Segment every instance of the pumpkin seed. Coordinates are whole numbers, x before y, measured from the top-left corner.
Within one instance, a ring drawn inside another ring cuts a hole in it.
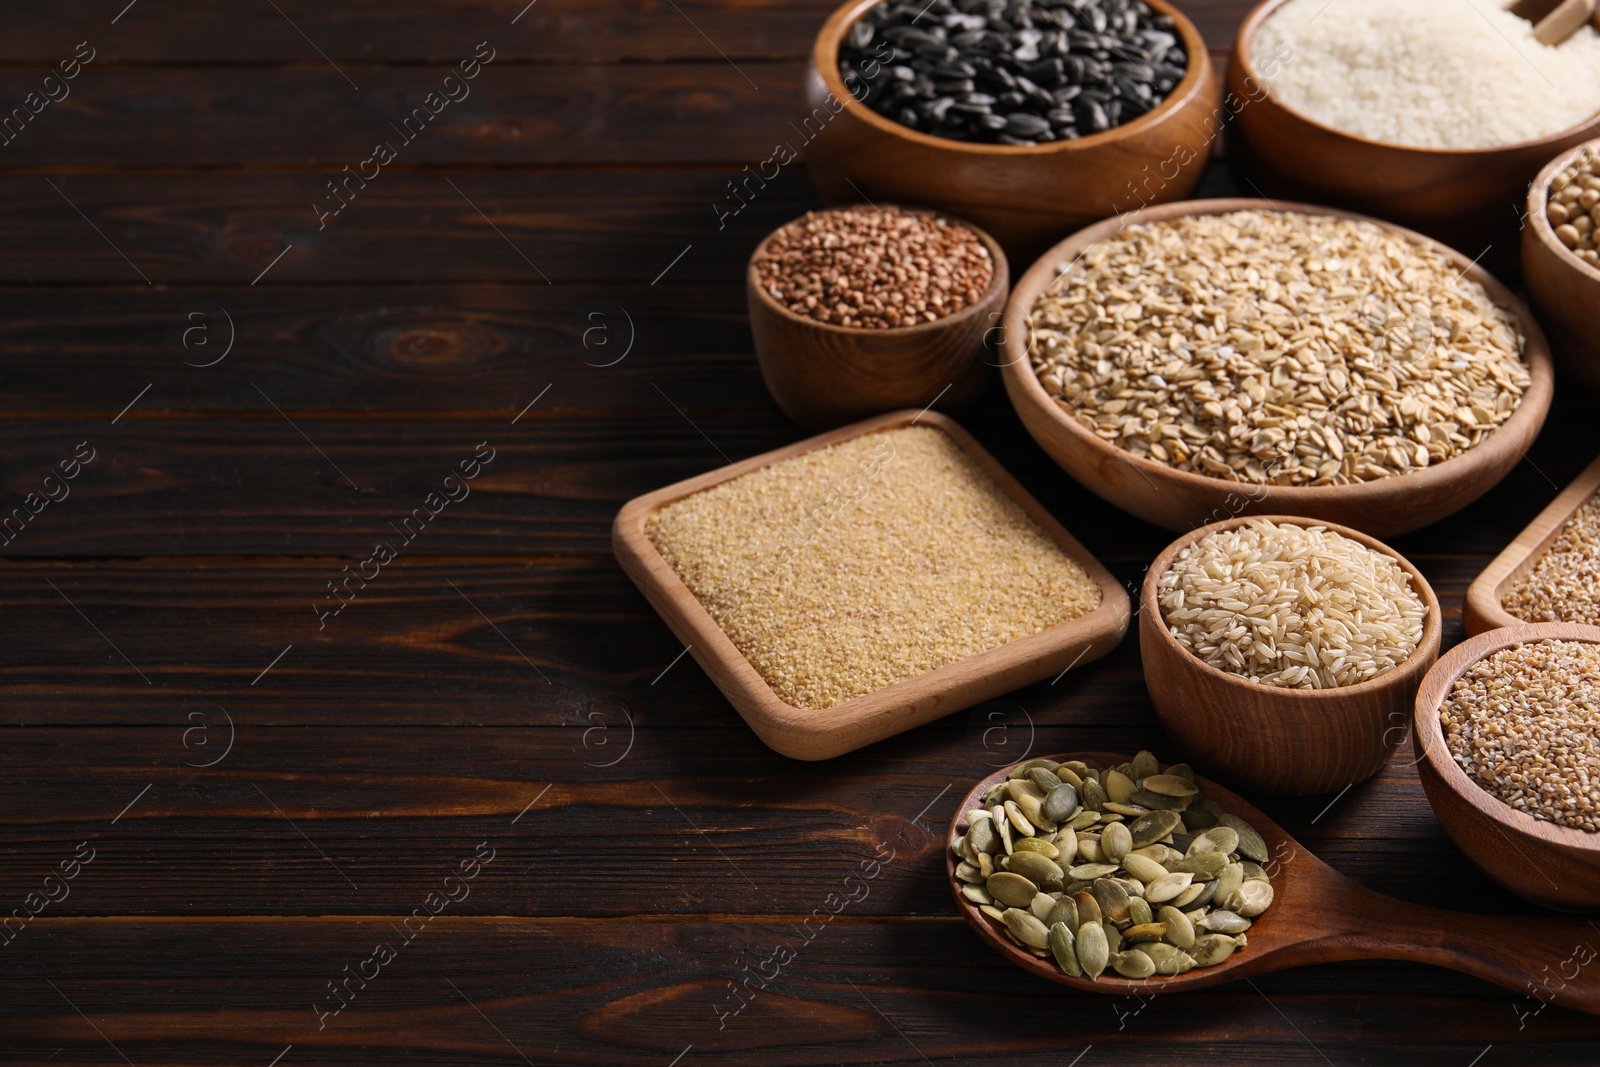
[[[1246,860],[1241,862],[1244,881],[1270,881],[1261,866],[1254,862]]]
[[[1038,892],[1036,884],[1020,874],[1001,871],[990,876],[986,883],[987,890],[996,899],[1012,907],[1026,907]]]
[[[1059,924],[1065,925],[1069,932],[1079,927],[1078,911],[1076,903],[1071,896],[1064,895],[1055,902],[1051,910],[1044,920],[1049,927]]]
[[[1179,874],[1184,872],[1194,874],[1197,880],[1208,880],[1216,877],[1229,863],[1226,853],[1213,851],[1196,853],[1191,850],[1190,855],[1171,869]]]
[[[1194,946],[1196,938],[1195,925],[1178,908],[1169,905],[1161,908],[1157,917],[1165,928],[1165,940],[1176,947],[1187,951]]]
[[[1170,765],[1164,773],[1182,778],[1192,783],[1196,782],[1195,773],[1192,767],[1185,763]]]
[[[1182,949],[1163,942],[1140,944],[1139,949],[1153,961],[1154,973],[1166,976],[1173,976],[1185,973],[1196,966],[1196,960]]]
[[[1080,801],[1087,810],[1099,811],[1109,798],[1106,789],[1098,779],[1091,778],[1085,780],[1080,793]]]
[[[975,851],[992,854],[998,846],[998,838],[992,818],[985,812],[983,818],[975,820],[969,819],[970,828],[967,835],[968,842]]]
[[[1152,905],[1172,900],[1177,897],[1193,883],[1194,875],[1187,872],[1175,872],[1164,875],[1147,886],[1145,898]]]
[[[1249,880],[1242,883],[1234,895],[1235,906],[1232,910],[1241,916],[1247,918],[1254,918],[1264,913],[1274,900],[1275,892],[1270,883],[1262,880]]]
[[[1024,815],[1015,800],[1007,800],[1003,806],[1005,815],[1013,830],[1025,836],[1033,836],[1036,831],[1034,826]]]
[[[1204,830],[1217,826],[1220,812],[1214,803],[1205,798],[1200,797],[1184,812],[1184,821],[1191,830]]]
[[[993,857],[989,853],[983,852],[979,852],[978,857],[981,877],[986,881],[988,877],[994,873]]]
[[[1048,937],[1052,954],[1064,973],[1072,977],[1080,977],[1083,972],[1076,952],[1075,937],[1068,926],[1062,922],[1050,923],[1048,930]]]
[[[1158,941],[1163,939],[1168,931],[1165,923],[1157,922],[1150,922],[1131,925],[1122,932],[1125,941],[1131,944],[1135,944],[1144,941]]]
[[[961,891],[964,897],[975,904],[981,905],[992,904],[994,899],[983,885],[973,884],[966,884],[961,887]]]
[[[1118,953],[1110,957],[1111,965],[1116,972],[1124,977],[1132,979],[1142,979],[1151,977],[1155,972],[1155,964],[1149,955],[1136,949]]]
[[[1104,862],[1100,843],[1101,839],[1099,835],[1081,834],[1078,837],[1078,856],[1084,863],[1097,864]]]
[[[1078,855],[1078,837],[1076,831],[1068,827],[1058,831],[1053,846],[1057,851],[1057,855],[1049,857],[1060,863],[1071,863]]]
[[[1160,767],[1154,755],[1147,750],[1141,750],[1133,759],[1130,764],[1132,775],[1135,779],[1141,779],[1160,772]]]
[[[1181,818],[1177,813],[1169,811],[1153,811],[1149,814],[1141,817],[1130,826],[1133,843],[1137,847],[1154,843],[1172,833],[1181,825]]]
[[[1237,850],[1239,843],[1239,836],[1236,830],[1223,826],[1216,826],[1197,834],[1186,853],[1191,856],[1199,852],[1218,852],[1226,855]]]
[[[1049,892],[1041,891],[1030,902],[1028,910],[1042,921],[1046,921],[1056,902],[1055,898]]]
[[[1041,797],[1046,796],[1061,785],[1061,779],[1050,769],[1041,766],[1033,768],[1027,775],[1031,781],[1041,792]]]
[[[1218,876],[1216,880],[1216,887],[1214,899],[1219,906],[1233,910],[1233,899],[1243,881],[1243,870],[1241,865],[1237,863],[1230,863]]]
[[[1024,797],[1031,797],[1037,800],[1042,800],[1045,794],[1027,778],[1009,781],[1007,788],[1007,794],[1012,801],[1019,801]]]
[[[1094,882],[1091,892],[1099,905],[1102,916],[1115,922],[1125,921],[1129,916],[1129,895],[1125,888],[1119,883],[1107,878],[1101,878]]]
[[[1144,900],[1142,896],[1130,896],[1129,903],[1129,920],[1132,925],[1142,925],[1150,923],[1154,918],[1151,907],[1148,902]]]
[[[1054,861],[1061,855],[1057,845],[1040,837],[1036,836],[1024,839],[1016,844],[1013,855],[1019,852],[1034,852]]]
[[[1211,933],[1198,938],[1191,954],[1197,967],[1210,967],[1225,961],[1237,947],[1233,938],[1223,934]]]
[[[1140,780],[1137,788],[1156,794],[1181,798],[1190,798],[1198,795],[1198,789],[1191,780],[1171,774],[1154,774]]]
[[[1121,823],[1113,823],[1108,826],[1101,836],[1101,852],[1107,862],[1122,863],[1132,849],[1132,835],[1127,826]]]
[[[1068,872],[1072,877],[1091,880],[1099,879],[1114,873],[1120,865],[1112,863],[1099,863],[1091,862],[1071,867]]]
[[[1133,803],[1124,804],[1113,801],[1107,801],[1103,813],[1108,813],[1126,817],[1137,817],[1148,813],[1152,809]]]
[[[1003,921],[1003,911],[991,904],[980,905],[980,912],[997,921]]]
[[[1189,798],[1181,798],[1154,793],[1141,790],[1136,790],[1130,800],[1130,804],[1143,807],[1148,810],[1164,810],[1185,811],[1191,802]]]
[[[1110,949],[1102,927],[1098,922],[1085,922],[1077,932],[1075,949],[1082,972],[1091,979],[1096,979],[1103,973],[1110,959]]]
[[[1122,866],[1129,875],[1147,884],[1169,873],[1158,861],[1137,853],[1130,853],[1122,859]]]
[[[956,866],[955,873],[958,879],[965,883],[978,883],[987,880],[981,873],[980,867],[976,864],[964,861]]]
[[[1113,953],[1121,951],[1123,947],[1123,939],[1119,928],[1108,918],[1103,918],[1100,925],[1107,939],[1109,951]]]
[[[1063,870],[1058,864],[1041,854],[1030,850],[1019,850],[1010,857],[1010,871],[1027,879],[1035,885],[1042,888],[1059,888],[1063,879]]]
[[[1006,926],[1017,939],[1029,947],[1042,949],[1048,947],[1048,930],[1041,921],[1030,912],[1012,907],[1003,912],[1003,921]]]
[[[1072,898],[1077,908],[1080,925],[1091,922],[1098,924],[1103,918],[1098,902],[1091,892],[1085,890],[1074,893]]]
[[[1184,858],[1182,854],[1164,844],[1151,844],[1134,849],[1131,855],[1136,855],[1154,860],[1165,868],[1180,861]]]
[[[1257,831],[1241,818],[1230,813],[1224,813],[1219,816],[1219,823],[1236,831],[1239,836],[1238,850],[1240,854],[1259,863],[1267,863],[1269,855],[1265,841]]]
[[[1069,827],[1077,831],[1081,831],[1096,824],[1099,818],[1097,811],[1085,809],[1070,820]]]
[[[1224,909],[1216,909],[1202,917],[1198,925],[1209,931],[1226,934],[1240,934],[1248,930],[1252,924],[1250,920],[1232,911]]]
[[[1216,879],[1196,883],[1174,900],[1173,905],[1180,908],[1188,908],[1208,905],[1214,896],[1216,885]]]
[[[1126,775],[1116,770],[1109,770],[1101,778],[1108,800],[1123,804],[1128,802],[1137,788],[1133,780]]]
[[[1053,822],[1060,823],[1068,819],[1079,805],[1078,790],[1073,784],[1064,782],[1047,793],[1041,809],[1045,818]]]

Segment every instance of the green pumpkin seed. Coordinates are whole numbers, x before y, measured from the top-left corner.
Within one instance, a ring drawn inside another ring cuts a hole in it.
[[[1123,941],[1121,933],[1117,925],[1108,918],[1103,918],[1100,924],[1107,940],[1109,950],[1113,953],[1121,951],[1123,947]]]
[[[1034,852],[1052,860],[1059,858],[1060,852],[1056,844],[1037,836],[1024,839],[1016,843],[1013,854],[1020,852]]]
[[[1196,853],[1191,850],[1189,856],[1171,868],[1176,873],[1191,873],[1199,880],[1207,880],[1217,877],[1229,862],[1225,853],[1213,851]]]
[[[1003,921],[1010,932],[1021,942],[1029,947],[1043,949],[1048,947],[1048,930],[1041,921],[1030,912],[1012,907],[1003,912]]]
[[[1234,895],[1235,906],[1232,910],[1241,916],[1247,918],[1254,918],[1264,913],[1271,904],[1275,896],[1275,891],[1269,882],[1258,880],[1249,880],[1242,883]]]
[[[986,881],[989,876],[993,874],[995,870],[993,857],[988,853],[978,853],[978,864],[982,878]]]
[[[1063,870],[1058,864],[1040,853],[1028,850],[1018,850],[1011,856],[1009,869],[1013,873],[1020,875],[1040,888],[1059,888],[1063,879]]]
[[[1143,883],[1147,884],[1169,873],[1160,863],[1146,856],[1131,852],[1122,859],[1122,866],[1129,875]]]
[[[984,904],[980,906],[980,912],[997,921],[1003,921],[1003,911],[997,907],[991,904]]]
[[[1107,826],[1101,837],[1101,850],[1106,862],[1122,863],[1132,849],[1132,835],[1127,826],[1121,823],[1114,823]]]
[[[987,880],[981,873],[978,865],[964,861],[956,866],[955,871],[956,877],[964,883],[979,883]]]
[[[1126,921],[1129,916],[1129,895],[1124,887],[1119,883],[1107,878],[1101,878],[1094,882],[1091,892],[1100,907],[1102,916],[1115,922]]]
[[[1101,815],[1113,814],[1127,818],[1136,818],[1148,813],[1151,809],[1148,807],[1133,803],[1120,803],[1113,801],[1107,801]]]
[[[1173,900],[1192,885],[1194,877],[1192,873],[1168,873],[1146,887],[1145,899],[1152,904],[1157,904]]]
[[[1121,804],[1128,803],[1137,787],[1131,778],[1116,770],[1106,771],[1102,778],[1102,782],[1108,799]]]
[[[1091,979],[1096,979],[1103,973],[1110,959],[1110,948],[1102,927],[1099,922],[1085,922],[1080,928],[1077,934],[1075,947],[1079,963],[1083,973]]]
[[[1239,845],[1239,836],[1236,830],[1225,826],[1215,826],[1196,835],[1186,853],[1191,856],[1199,852],[1218,852],[1225,855],[1235,852]]]
[[[1210,967],[1225,961],[1237,947],[1233,938],[1226,935],[1211,933],[1198,938],[1191,954],[1197,967]]]
[[[1071,896],[1064,895],[1054,903],[1050,912],[1044,919],[1048,927],[1058,924],[1065,925],[1069,932],[1079,927],[1078,911],[1076,903]]]
[[[1036,830],[1032,823],[1025,817],[1020,808],[1014,800],[1007,800],[1003,806],[1004,813],[1013,831],[1024,836],[1033,836]]]
[[[1137,847],[1155,843],[1173,832],[1181,823],[1181,818],[1177,813],[1169,811],[1153,811],[1149,814],[1141,817],[1130,826],[1133,843]]]
[[[1096,824],[1099,820],[1099,815],[1097,811],[1085,809],[1071,819],[1069,825],[1072,830],[1082,831]]]
[[[1051,770],[1045,767],[1036,767],[1028,773],[1029,780],[1041,791],[1041,796],[1046,796],[1061,785],[1061,779]]]
[[[1157,942],[1139,945],[1139,950],[1146,954],[1154,963],[1154,973],[1165,976],[1173,976],[1185,973],[1196,966],[1196,960],[1183,950],[1167,943]]]
[[[1118,864],[1108,863],[1095,863],[1091,862],[1071,867],[1068,872],[1073,878],[1093,880],[1102,878],[1115,872],[1118,868]]]
[[[1180,798],[1149,792],[1142,790],[1137,790],[1130,799],[1130,804],[1141,806],[1147,810],[1160,810],[1185,811],[1192,801],[1188,798]]]
[[[1129,922],[1134,925],[1142,925],[1150,923],[1154,918],[1151,907],[1141,896],[1130,896],[1129,903]]]
[[[983,885],[967,884],[961,887],[962,895],[971,902],[978,905],[992,904],[995,900]]]
[[[1057,855],[1049,857],[1062,864],[1069,864],[1078,856],[1078,834],[1072,829],[1068,827],[1058,831],[1053,845],[1057,851]]]
[[[1161,908],[1157,918],[1166,928],[1165,940],[1176,947],[1186,951],[1194,946],[1196,938],[1195,925],[1177,908],[1169,905]]]
[[[1101,839],[1099,835],[1091,834],[1079,834],[1078,839],[1078,857],[1083,863],[1092,864],[1099,864],[1104,862],[1103,854],[1101,848]]]
[[[1022,875],[1010,872],[997,872],[986,881],[986,888],[994,898],[1011,907],[1026,907],[1038,892],[1036,884]]]
[[[1199,921],[1198,925],[1209,931],[1226,934],[1241,934],[1248,930],[1252,924],[1250,920],[1232,911],[1224,909],[1218,909],[1210,912]]]
[[[1142,979],[1151,977],[1155,972],[1155,964],[1149,955],[1136,949],[1123,952],[1119,952],[1109,958],[1111,965],[1116,972],[1124,977],[1132,979]]]
[[[1072,898],[1077,908],[1080,926],[1091,922],[1097,924],[1102,920],[1103,916],[1097,900],[1090,891],[1080,891],[1073,894]]]
[[[1042,815],[1051,822],[1060,823],[1068,819],[1077,808],[1079,801],[1078,789],[1070,783],[1062,783],[1047,793],[1041,808]]]
[[[1157,922],[1132,924],[1121,933],[1126,943],[1135,944],[1145,941],[1158,941],[1163,939],[1168,931],[1165,923]]]
[[[1223,813],[1219,818],[1219,823],[1236,831],[1239,837],[1238,853],[1261,864],[1267,862],[1269,854],[1265,841],[1259,833],[1245,821],[1237,816],[1229,813]]]
[[[1218,906],[1231,910],[1236,910],[1234,898],[1243,882],[1243,867],[1237,863],[1231,863],[1217,876],[1214,900]]]
[[[1017,801],[1024,797],[1031,797],[1041,801],[1045,795],[1028,777],[1007,782],[1007,795],[1012,801]]]
[[[1192,781],[1172,774],[1154,774],[1141,779],[1138,784],[1138,788],[1156,794],[1181,798],[1190,798],[1198,795],[1198,790]]]
[[[1055,906],[1056,900],[1050,893],[1042,891],[1030,902],[1028,910],[1042,921],[1046,921],[1048,916]]]
[[[1141,750],[1130,763],[1132,778],[1141,779],[1161,772],[1159,764],[1153,754],[1147,750]]]
[[[992,818],[987,817],[987,812],[985,817],[971,822],[967,837],[968,842],[975,851],[993,854],[999,848],[999,841]]]
[[[1253,861],[1246,860],[1241,862],[1244,881],[1270,881],[1262,867]]]
[[[1051,952],[1063,972],[1072,977],[1080,977],[1083,972],[1076,952],[1075,937],[1068,926],[1062,922],[1055,922],[1048,925],[1048,936]]]
[[[1214,895],[1217,881],[1213,879],[1208,881],[1200,882],[1194,884],[1171,903],[1176,907],[1186,909],[1192,907],[1209,905]]]
[[[1080,801],[1086,810],[1100,811],[1109,798],[1106,789],[1098,779],[1086,779],[1080,791]]]

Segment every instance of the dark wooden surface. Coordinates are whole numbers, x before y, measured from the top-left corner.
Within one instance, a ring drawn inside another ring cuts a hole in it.
[[[1078,995],[1010,969],[972,937],[948,901],[937,840],[957,797],[993,766],[1029,751],[1150,748],[1175,759],[1154,721],[1131,638],[1108,659],[1014,694],[994,718],[966,712],[826,764],[798,764],[763,749],[627,582],[608,553],[609,519],[629,496],[800,437],[762,392],[744,320],[741,267],[763,233],[815,202],[797,167],[721,230],[713,208],[729,180],[786,134],[809,41],[830,5],[812,0],[553,0],[523,1],[268,3],[98,0],[0,9],[0,101],[18,101],[84,39],[97,57],[0,156],[0,491],[13,508],[85,440],[96,459],[0,550],[5,652],[0,657],[0,912],[38,910],[0,949],[0,1062],[23,1064],[993,1064],[1477,1064],[1594,1062],[1600,1023],[1454,974],[1396,963],[1308,968],[1199,994],[1142,1001]],[[1472,869],[1437,827],[1403,748],[1380,777],[1341,796],[1258,801],[1311,849],[1374,890],[1463,910],[1531,913]],[[1505,484],[1455,518],[1397,541],[1437,586],[1455,644],[1463,591],[1480,569],[1600,447],[1595,404],[1564,384],[1545,435]],[[1030,443],[997,387],[966,425],[1121,578],[1134,585],[1168,535],[1117,513],[1072,484]],[[311,201],[484,39],[497,51],[471,89],[321,232]],[[320,629],[313,604],[483,441],[496,458],[343,612]],[[410,941],[399,927],[479,851],[494,856]],[[1211,46],[1225,49],[1245,3],[1189,3]],[[337,1015],[329,983],[371,968],[376,944],[394,952]],[[46,876],[93,850],[66,892]],[[758,977],[780,947],[793,955],[775,978]],[[1205,189],[1237,191],[1219,162]],[[740,1013],[730,982],[760,989]],[[868,883],[845,878],[891,853]]]

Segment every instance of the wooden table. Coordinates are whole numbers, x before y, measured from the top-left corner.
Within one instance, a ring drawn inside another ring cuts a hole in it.
[[[0,102],[19,104],[78,53],[67,98],[44,106],[0,146],[5,419],[0,424],[6,509],[37,495],[4,534],[0,1061],[14,1064],[1570,1063],[1594,1058],[1600,1023],[1467,978],[1407,964],[1302,969],[1181,999],[1073,995],[1001,964],[957,918],[943,881],[939,837],[962,790],[993,766],[1027,752],[1146,747],[1172,757],[1146,700],[1134,640],[1103,661],[884,743],[820,765],[775,756],[756,741],[613,563],[609,521],[628,497],[799,437],[765,396],[751,355],[740,268],[762,235],[816,202],[799,167],[772,182],[719,228],[727,182],[768,155],[796,114],[802,59],[828,0],[281,0],[227,6],[199,0],[10,5],[0,14]],[[1385,774],[1340,796],[1261,802],[1333,866],[1394,896],[1475,911],[1529,911],[1476,872],[1440,833],[1402,748]],[[1597,450],[1595,405],[1568,388],[1523,466],[1479,504],[1396,545],[1420,563],[1448,607],[1447,645],[1460,639],[1459,606],[1467,582]],[[965,423],[1118,575],[1133,584],[1167,538],[1076,488],[1026,437],[999,390]],[[1190,3],[1209,41],[1226,46],[1245,6],[1235,0]],[[409,140],[391,125],[446,90]],[[75,479],[46,479],[61,461],[92,451]],[[359,172],[336,215],[328,181]],[[1213,165],[1207,188],[1232,191],[1224,166]]]

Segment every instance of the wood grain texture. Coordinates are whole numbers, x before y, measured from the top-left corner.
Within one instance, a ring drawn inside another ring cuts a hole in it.
[[[1286,0],[1266,0],[1251,11],[1239,29],[1227,77],[1227,89],[1240,104],[1228,135],[1229,157],[1246,182],[1255,184],[1263,196],[1327,204],[1387,219],[1418,230],[1474,257],[1484,251],[1496,269],[1515,268],[1517,240],[1528,182],[1552,156],[1600,132],[1600,116],[1563,132],[1515,145],[1482,149],[1420,149],[1383,143],[1339,131],[1300,116],[1266,92],[1246,50],[1259,24]]]
[[[927,205],[969,220],[991,233],[1021,265],[1058,239],[1089,222],[1148,203],[1187,198],[1199,184],[1220,126],[1220,88],[1199,30],[1166,0],[1151,0],[1151,6],[1174,19],[1191,61],[1185,76],[1161,105],[1131,122],[1083,138],[1030,146],[999,146],[955,141],[914,131],[874,112],[846,87],[839,73],[839,44],[852,22],[873,0],[849,0],[831,15],[818,37],[805,83],[805,107],[815,118],[804,153],[810,175],[824,199],[831,203],[873,200]]]
[[[1389,900],[1339,875],[1250,803],[1201,776],[1195,779],[1203,795],[1259,831],[1270,857],[1266,865],[1275,894],[1272,905],[1251,924],[1248,945],[1214,966],[1133,981],[1108,970],[1098,978],[1068,976],[1052,959],[1041,960],[1014,943],[957,888],[954,847],[969,827],[965,813],[981,805],[983,793],[1008,776],[1004,767],[981,781],[963,799],[946,835],[946,877],[959,911],[981,938],[1013,966],[1079,991],[1114,996],[1153,996],[1197,990],[1288,967],[1353,959],[1400,959],[1432,964],[1472,974],[1520,992],[1531,987],[1542,999],[1590,1014],[1600,1014],[1600,977],[1593,972],[1556,983],[1543,983],[1551,959],[1561,960],[1577,946],[1600,940],[1591,924],[1556,920],[1535,920],[1459,914]],[[1061,762],[1077,758],[1103,768],[1129,760],[1127,753],[1075,752],[1049,757]],[[1518,955],[1503,951],[1506,944],[1518,945]],[[1589,950],[1587,962],[1594,960],[1600,950]]]
[[[1504,607],[1505,595],[1529,575],[1573,516],[1600,488],[1600,459],[1599,457],[1553,499],[1547,507],[1502,550],[1479,575],[1468,589],[1463,611],[1466,634],[1474,636],[1499,627],[1521,626],[1528,622],[1511,614]]]
[[[1521,233],[1521,265],[1530,303],[1539,315],[1563,373],[1591,393],[1600,394],[1600,337],[1595,336],[1594,309],[1600,298],[1600,270],[1578,259],[1558,241],[1547,217],[1548,189],[1551,180],[1595,142],[1591,141],[1560,153],[1541,169],[1529,185],[1526,197],[1526,220]]]
[[[1426,794],[1447,833],[1477,866],[1502,886],[1533,902],[1559,910],[1590,913],[1600,910],[1600,834],[1555,824],[1517,810],[1486,791],[1463,770],[1446,747],[1439,710],[1457,679],[1477,661],[1513,645],[1544,640],[1600,642],[1600,627],[1563,623],[1544,623],[1494,629],[1475,636],[1452,649],[1427,675],[1415,699],[1414,736],[1420,743],[1422,760],[1417,766]]]
[[[751,728],[774,750],[797,759],[818,760],[840,755],[1096,659],[1111,651],[1126,634],[1131,609],[1117,580],[977,442],[954,421],[936,412],[909,409],[858,422],[630,500],[618,513],[612,532],[618,562]],[[917,423],[940,430],[990,477],[1100,589],[1101,602],[1088,613],[877,691],[847,700],[826,709],[797,708],[784,701],[749,662],[651,541],[645,528],[651,515],[669,504],[773,464],[874,433],[904,428]]]
[[[1199,528],[1177,539],[1156,558],[1146,574],[1140,597],[1139,636],[1146,684],[1165,731],[1194,764],[1252,791],[1301,795],[1330,792],[1370,778],[1384,765],[1394,747],[1403,740],[1407,718],[1419,685],[1438,656],[1443,625],[1438,598],[1416,566],[1384,544],[1352,528],[1324,522],[1324,527],[1399,562],[1426,611],[1421,642],[1406,660],[1379,677],[1350,686],[1312,690],[1277,687],[1253,682],[1205,663],[1179,643],[1165,623],[1159,599],[1159,582],[1178,554],[1203,537],[1244,526],[1251,518],[1235,518]],[[1281,523],[1305,522],[1287,516],[1260,516]]]
[[[898,408],[928,408],[949,414],[964,413],[977,404],[994,380],[994,356],[989,352],[988,337],[1009,292],[1009,271],[1005,254],[993,237],[974,227],[994,266],[990,280],[977,302],[934,322],[893,329],[843,327],[807,318],[779,303],[761,285],[756,264],[776,234],[769,234],[754,250],[746,274],[747,306],[754,345],[764,384],[775,402],[790,418],[812,430],[826,430]]]
[[[1320,519],[1351,526],[1381,538],[1414,530],[1452,514],[1485,493],[1523,459],[1541,429],[1555,390],[1549,349],[1536,321],[1513,293],[1467,257],[1400,226],[1329,208],[1256,199],[1227,198],[1161,205],[1092,225],[1055,246],[1016,281],[1004,320],[1002,378],[1021,419],[1041,446],[1077,480],[1126,511],[1178,532],[1233,514],[1274,513]],[[1032,366],[1028,320],[1033,305],[1058,274],[1058,264],[1072,261],[1088,244],[1109,238],[1126,226],[1199,214],[1214,215],[1240,210],[1290,210],[1370,221],[1408,239],[1434,247],[1518,316],[1526,333],[1522,357],[1533,379],[1513,415],[1486,441],[1452,459],[1406,475],[1347,485],[1315,486],[1257,485],[1204,476],[1136,456],[1098,436],[1065,403],[1045,390]]]

